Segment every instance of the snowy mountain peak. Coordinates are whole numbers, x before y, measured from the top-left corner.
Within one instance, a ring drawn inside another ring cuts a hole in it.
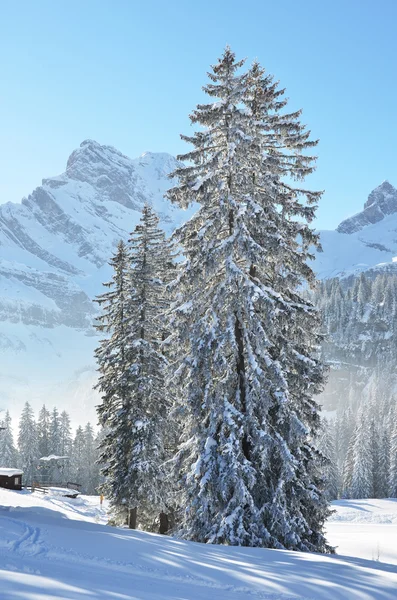
[[[94,342],[92,327],[95,309],[91,299],[102,291],[102,282],[107,281],[110,274],[108,262],[119,240],[128,238],[138,221],[145,202],[151,205],[159,215],[161,224],[168,233],[191,216],[193,209],[185,211],[170,203],[164,196],[165,191],[173,184],[168,175],[180,163],[169,154],[148,152],[138,158],[130,159],[112,146],[102,145],[93,140],[86,140],[69,156],[65,173],[45,179],[23,202],[0,205],[0,407],[15,407],[26,399],[27,392],[15,393],[15,381],[20,380],[21,364],[24,364],[24,377],[29,386],[33,380],[44,381],[59,378],[70,378],[78,387],[80,379],[74,374],[85,365],[92,367]],[[41,403],[44,399],[41,391],[30,392],[29,397],[36,395]],[[88,405],[94,408],[95,402],[91,394],[91,381]],[[79,387],[79,404],[83,393]]]
[[[369,207],[376,203],[377,204],[387,209],[387,203],[392,199],[397,200],[397,190],[386,180],[385,180],[369,194],[367,202],[364,205],[364,209]],[[394,210],[384,214],[390,214],[390,212],[396,212],[396,208],[394,204]]]
[[[363,211],[341,222],[337,229],[338,233],[351,234],[361,230],[368,225],[374,224],[383,220],[385,216],[397,213],[397,189],[386,180],[369,194],[368,199],[365,203]]]
[[[80,147],[73,151],[68,160],[66,170],[62,178],[66,178],[84,182],[88,182],[105,190],[109,187],[110,181],[116,184],[115,177],[118,181],[121,175],[120,187],[126,184],[126,180],[133,178],[134,172],[133,161],[112,146],[102,145],[93,140],[85,140],[80,145]],[[126,205],[125,199],[120,202]]]

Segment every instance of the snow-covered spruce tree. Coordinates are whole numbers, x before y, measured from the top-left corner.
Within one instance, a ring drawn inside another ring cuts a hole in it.
[[[351,498],[351,493],[352,480],[354,465],[354,451],[356,439],[356,428],[352,433],[345,457],[342,467],[342,487],[341,498]]]
[[[141,220],[133,232],[129,241],[130,275],[132,288],[130,325],[133,342],[132,348],[131,383],[133,389],[127,416],[129,425],[130,445],[130,459],[128,475],[129,504],[138,508],[138,522],[146,529],[153,527],[155,518],[165,509],[165,495],[162,466],[165,458],[164,439],[167,410],[164,382],[165,359],[161,349],[161,344],[165,330],[163,316],[166,305],[165,287],[168,271],[169,254],[164,232],[158,227],[159,219],[149,205],[144,205]]]
[[[167,193],[171,200],[184,207],[196,200],[202,207],[176,234],[186,260],[175,283],[175,302],[172,308],[171,330],[175,332],[173,342],[181,351],[174,378],[179,378],[182,404],[186,403],[185,428],[177,462],[186,506],[181,532],[185,538],[205,542],[327,552],[331,550],[324,539],[323,524],[329,512],[319,473],[320,459],[312,443],[320,423],[318,408],[313,398],[323,387],[323,366],[317,357],[319,340],[317,311],[299,293],[302,284],[312,284],[315,278],[307,262],[310,246],[319,242],[309,226],[320,193],[299,190],[283,180],[304,179],[314,168],[313,159],[302,152],[313,145],[299,120],[300,112],[285,114],[282,92],[256,63],[247,74],[237,74],[244,61],[237,62],[228,47],[209,75],[211,82],[203,89],[217,101],[197,107],[190,120],[204,127],[189,137],[183,136],[195,149],[179,158],[190,162],[173,173],[180,183]]]
[[[351,480],[350,496],[353,498],[368,498],[372,497],[374,488],[373,473],[373,451],[371,431],[371,423],[368,417],[368,413],[362,408],[359,413],[355,432],[352,458],[353,464]]]
[[[72,436],[71,431],[70,416],[66,411],[62,411],[59,418],[59,452],[61,456],[70,456],[71,452],[72,444]]]
[[[390,464],[389,487],[389,496],[393,498],[397,498],[397,405],[391,413],[390,432]]]
[[[49,437],[49,443],[50,453],[54,455],[59,455],[60,453],[61,438],[60,429],[60,419],[58,410],[55,406],[50,416]]]
[[[73,482],[84,486],[86,474],[86,468],[85,439],[83,427],[79,426],[76,431],[75,436],[72,443],[71,456],[71,461],[70,476]]]
[[[129,442],[118,438],[119,419],[129,405],[132,392],[131,383],[131,340],[129,324],[130,296],[129,262],[126,244],[120,240],[115,254],[109,262],[114,271],[111,281],[104,284],[109,290],[96,299],[103,312],[98,318],[97,330],[108,334],[100,343],[95,353],[100,376],[97,387],[101,394],[101,403],[98,407],[99,421],[105,431],[99,450],[99,459],[105,479],[103,490],[111,500],[113,511],[119,511],[121,516],[126,518],[128,510],[127,500],[128,496],[127,477],[129,462]],[[76,432],[73,448],[73,469],[75,477],[79,476],[80,455],[83,444],[83,429]]]
[[[33,409],[30,404],[26,402],[22,412],[19,424],[18,439],[19,461],[19,466],[24,472],[24,479],[25,485],[31,485],[32,483],[38,475],[37,464],[38,455],[37,440],[37,432]]]
[[[99,302],[105,305],[105,313],[101,318],[111,336],[109,341],[105,342],[97,353],[101,375],[99,389],[105,394],[102,405],[99,409],[100,421],[106,432],[102,445],[102,461],[106,464],[102,472],[106,478],[105,489],[115,510],[128,509],[130,526],[135,528],[137,521],[144,528],[152,528],[155,517],[165,508],[164,504],[161,466],[164,461],[163,432],[166,405],[164,389],[164,372],[165,360],[160,348],[165,327],[162,316],[165,306],[164,280],[170,258],[164,233],[158,228],[158,218],[149,206],[144,206],[140,223],[132,234],[124,261],[122,285],[100,298]],[[114,314],[115,305],[123,303],[123,317],[118,313]],[[109,376],[113,377],[117,366],[117,385],[110,386]],[[123,349],[123,359],[113,360]]]
[[[328,500],[334,500],[338,498],[340,486],[340,482],[335,445],[335,423],[323,419],[317,445],[321,453],[325,459],[321,470],[324,474],[325,480],[325,489]]]
[[[3,429],[0,433],[0,467],[15,467],[17,464],[17,451],[15,447],[12,429],[12,421],[10,416],[9,411],[6,411],[4,418],[0,423],[0,425]]]
[[[387,430],[380,434],[379,455],[379,471],[377,474],[377,496],[380,498],[387,498],[389,494],[389,486],[390,464],[390,439]]]
[[[85,466],[85,470],[84,477],[82,482],[85,493],[90,494],[96,494],[99,484],[99,471],[97,461],[97,448],[95,440],[95,436],[93,428],[91,424],[87,423],[84,429],[84,444]]]
[[[50,455],[50,413],[44,404],[38,414],[37,425],[37,437],[38,453],[40,458]]]

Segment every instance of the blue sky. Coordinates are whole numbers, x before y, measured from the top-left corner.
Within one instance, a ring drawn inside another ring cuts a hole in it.
[[[64,171],[67,157],[86,137],[112,145],[133,158],[146,150],[176,153],[187,150],[178,134],[190,132],[188,114],[203,97],[201,86],[205,84],[208,67],[215,62],[227,43],[239,57],[256,58],[286,87],[291,109],[303,108],[303,118],[316,138],[320,138],[318,168],[308,181],[312,188],[326,190],[318,212],[317,225],[321,228],[334,228],[343,218],[360,210],[370,191],[386,178],[397,187],[396,114],[397,0],[281,0],[231,0],[169,1],[151,0],[0,0],[0,202],[17,201],[41,183],[41,179]]]

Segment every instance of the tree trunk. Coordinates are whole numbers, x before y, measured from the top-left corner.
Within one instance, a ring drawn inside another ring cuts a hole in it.
[[[237,364],[236,364],[239,386],[241,406],[241,411],[245,416],[246,412],[246,378],[244,354],[244,342],[240,323],[236,314],[235,327],[235,335],[238,351]],[[250,460],[250,445],[245,431],[242,441],[242,448],[244,455],[247,460]]]
[[[132,529],[136,529],[137,521],[137,507],[133,507],[135,508],[129,509],[128,514],[128,519],[127,523],[129,528]]]
[[[161,534],[166,534],[169,528],[169,521],[167,513],[161,512],[159,516],[159,533]]]

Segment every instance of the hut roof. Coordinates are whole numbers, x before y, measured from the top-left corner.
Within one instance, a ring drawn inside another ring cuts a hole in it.
[[[0,476],[5,476],[9,477],[18,476],[23,474],[23,471],[19,469],[11,468],[4,468],[0,467]]]

